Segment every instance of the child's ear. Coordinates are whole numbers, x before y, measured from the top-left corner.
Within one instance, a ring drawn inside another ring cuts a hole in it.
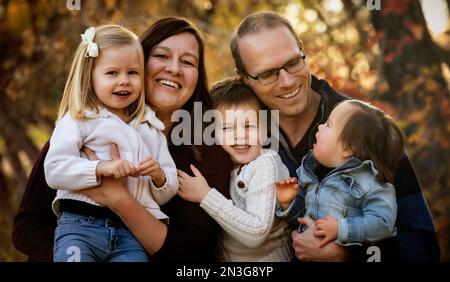
[[[354,153],[352,149],[350,147],[346,146],[344,147],[343,148],[342,155],[344,158],[348,158],[352,157]]]

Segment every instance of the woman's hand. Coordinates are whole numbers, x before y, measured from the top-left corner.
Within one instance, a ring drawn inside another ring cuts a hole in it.
[[[103,177],[101,185],[95,188],[83,190],[79,192],[89,197],[99,203],[112,209],[115,213],[119,215],[122,220],[134,235],[141,243],[147,252],[152,255],[160,249],[163,244],[167,234],[167,227],[164,223],[157,219],[151,214],[139,203],[129,193],[125,182],[127,178],[116,179],[109,177]],[[112,160],[120,159],[120,157],[117,145],[113,144],[111,147],[111,156]],[[97,159],[95,152],[87,148],[83,148],[83,151],[90,160]]]
[[[197,203],[200,203],[207,194],[211,188],[209,186],[206,180],[197,168],[193,165],[190,165],[191,169],[194,175],[194,178],[184,172],[178,169],[179,190],[178,195],[185,200]]]
[[[79,191],[78,193],[80,193],[88,197],[96,202],[100,204],[108,207],[114,210],[115,206],[120,202],[131,196],[128,191],[126,184],[126,178],[115,179],[114,177],[103,177],[100,185],[96,187]],[[82,150],[86,155],[89,160],[98,160],[97,155],[96,157],[95,152],[86,147],[83,147]],[[116,160],[120,159],[120,155],[116,144],[111,144],[111,154],[112,160]]]

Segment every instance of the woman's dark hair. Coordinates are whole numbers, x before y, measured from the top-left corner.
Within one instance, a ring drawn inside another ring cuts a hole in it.
[[[152,50],[156,45],[170,37],[185,32],[192,34],[197,40],[199,47],[198,80],[192,96],[185,104],[182,108],[190,113],[191,117],[195,117],[194,116],[194,102],[202,102],[202,114],[206,111],[212,108],[212,103],[209,95],[204,54],[204,44],[200,33],[194,25],[185,19],[177,17],[168,17],[158,20],[153,24],[142,34],[140,38],[144,53],[144,63],[147,63]],[[200,157],[202,146],[194,146],[195,145],[189,147],[193,149],[196,156]],[[194,129],[194,119],[191,118],[191,130],[193,138],[191,144],[194,144],[194,133],[196,132]],[[202,133],[205,126],[206,125],[202,125]]]

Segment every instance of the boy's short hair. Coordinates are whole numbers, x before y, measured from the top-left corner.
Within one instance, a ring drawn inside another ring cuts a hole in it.
[[[241,80],[237,78],[227,78],[214,84],[210,92],[213,103],[214,108],[235,106],[245,104],[253,103],[257,105],[261,110],[263,107],[263,105],[258,98],[251,88]]]

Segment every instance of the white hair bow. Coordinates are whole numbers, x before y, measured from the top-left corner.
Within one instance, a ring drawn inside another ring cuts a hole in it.
[[[98,57],[99,52],[98,51],[98,45],[93,41],[95,36],[95,28],[93,27],[91,27],[87,29],[84,34],[81,34],[82,42],[83,45],[87,45],[87,49],[86,56],[89,57]]]

